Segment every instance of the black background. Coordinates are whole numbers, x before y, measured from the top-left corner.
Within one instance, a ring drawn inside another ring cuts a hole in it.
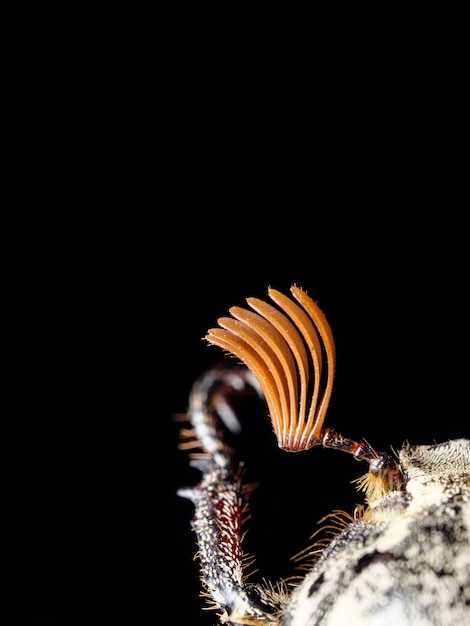
[[[254,185],[240,196],[235,187],[220,187],[210,178],[172,203],[156,194],[151,200],[159,210],[144,219],[122,219],[119,230],[98,233],[92,256],[86,243],[76,250],[78,257],[64,268],[55,257],[49,266],[29,267],[28,308],[22,310],[21,338],[16,349],[18,387],[9,415],[10,431],[4,441],[7,463],[4,494],[8,575],[4,624],[64,624],[159,623],[163,605],[179,617],[164,623],[212,624],[215,618],[201,610],[194,538],[190,530],[191,503],[176,496],[177,488],[197,483],[198,473],[188,467],[186,454],[178,450],[178,427],[171,415],[185,411],[192,380],[221,359],[218,349],[207,347],[201,337],[232,304],[244,305],[246,296],[265,297],[268,285],[287,292],[293,282],[307,290],[326,313],[335,334],[338,360],[335,388],[326,424],[357,440],[365,438],[379,451],[399,447],[405,439],[420,444],[468,435],[467,391],[469,338],[469,302],[466,278],[467,247],[460,234],[466,224],[442,209],[435,213],[396,210],[381,193],[366,211],[351,207],[333,207],[313,190],[299,198],[293,191],[278,195],[274,180],[268,193]],[[252,499],[252,519],[248,522],[247,549],[256,555],[260,574],[273,579],[295,573],[289,558],[306,545],[318,519],[335,508],[351,511],[361,499],[350,482],[365,470],[345,454],[318,449],[293,456],[278,450],[262,405],[253,406],[242,443],[251,480],[261,482]],[[175,211],[178,219],[164,219]]]
[[[219,350],[207,346],[201,338],[232,305],[244,305],[246,296],[265,297],[268,285],[285,292],[295,282],[320,304],[332,327],[337,346],[337,373],[326,424],[356,440],[364,438],[378,450],[398,449],[403,442],[424,443],[468,436],[469,323],[468,266],[468,174],[460,149],[466,112],[458,81],[428,62],[429,83],[397,80],[394,102],[389,100],[390,71],[378,96],[380,73],[362,66],[363,84],[344,58],[341,98],[312,97],[300,87],[311,82],[272,62],[271,84],[260,66],[248,80],[234,56],[215,67],[206,65],[214,52],[195,61],[189,50],[163,79],[154,67],[166,67],[161,57],[140,73],[111,57],[116,74],[111,81],[109,64],[89,93],[94,96],[65,116],[56,138],[41,136],[40,146],[53,146],[45,169],[43,148],[32,156],[33,173],[18,185],[35,211],[17,211],[6,234],[12,249],[5,266],[6,340],[14,345],[6,354],[2,508],[4,547],[1,564],[6,575],[0,621],[8,625],[215,624],[215,615],[203,611],[191,525],[192,505],[176,495],[177,488],[197,483],[198,476],[178,447],[178,426],[171,416],[185,411],[192,381],[222,358]],[[250,407],[240,445],[248,462],[248,478],[261,484],[253,494],[246,546],[256,557],[259,574],[273,580],[295,573],[290,557],[306,546],[318,520],[334,508],[351,512],[361,499],[350,482],[365,470],[345,454],[319,449],[292,456],[278,450],[261,402]],[[435,101],[436,79],[446,95],[445,103]],[[276,105],[281,91],[289,96],[289,109]],[[29,132],[40,134],[40,121]]]

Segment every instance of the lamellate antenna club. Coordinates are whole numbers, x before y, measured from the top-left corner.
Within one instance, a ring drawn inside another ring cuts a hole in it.
[[[470,440],[464,437],[431,445],[404,445],[395,458],[386,452],[376,452],[370,445],[352,440],[324,425],[333,387],[336,362],[336,349],[332,330],[322,310],[303,289],[292,285],[289,296],[269,287],[269,301],[247,297],[248,308],[233,306],[204,337],[208,343],[237,358],[242,364],[211,369],[193,384],[186,417],[191,427],[181,429],[181,448],[190,450],[191,464],[200,470],[202,478],[197,485],[177,491],[194,503],[195,511],[191,524],[196,536],[203,594],[218,614],[220,624],[293,626],[372,625],[387,623],[441,626],[470,623]],[[364,491],[364,505],[343,518],[331,540],[316,549],[309,569],[301,580],[289,578],[278,581],[249,582],[247,557],[243,550],[243,535],[251,487],[244,483],[244,465],[234,461],[233,449],[226,443],[227,432],[241,429],[234,407],[234,397],[254,388],[264,397],[279,447],[287,452],[301,452],[319,445],[351,453],[356,460],[368,463],[368,472],[356,482],[359,490]]]

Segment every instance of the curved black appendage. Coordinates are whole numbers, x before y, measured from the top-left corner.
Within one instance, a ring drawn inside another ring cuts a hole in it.
[[[242,523],[247,511],[250,486],[242,483],[243,465],[234,463],[232,450],[224,441],[224,426],[234,433],[240,430],[240,425],[232,406],[233,397],[255,390],[262,395],[256,380],[246,367],[210,370],[194,383],[189,400],[188,417],[193,429],[180,431],[183,441],[180,447],[187,449],[198,448],[199,452],[191,454],[191,464],[202,472],[202,479],[198,485],[178,490],[178,495],[190,499],[196,508],[191,524],[196,534],[202,583],[213,601],[214,607],[222,610],[221,622],[235,626],[249,623],[258,624],[277,624],[276,615],[282,610],[283,596],[274,592],[272,586],[245,585],[244,558],[242,546]]]

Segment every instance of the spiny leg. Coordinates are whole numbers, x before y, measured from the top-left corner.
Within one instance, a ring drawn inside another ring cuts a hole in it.
[[[192,524],[197,536],[203,582],[216,606],[223,610],[222,620],[233,625],[269,623],[276,624],[287,600],[287,594],[270,586],[246,585],[243,569],[244,557],[241,544],[242,519],[247,509],[247,491],[242,482],[241,466],[234,464],[232,452],[225,443],[221,419],[229,430],[236,431],[240,426],[226,396],[250,386],[260,388],[265,397],[279,446],[284,450],[295,452],[319,445],[348,452],[357,460],[369,462],[369,472],[360,484],[367,494],[402,489],[406,479],[399,466],[387,453],[376,453],[369,445],[348,439],[331,429],[324,429],[323,424],[332,389],[335,365],[335,347],[331,329],[323,313],[304,291],[293,285],[291,291],[297,304],[276,290],[269,289],[269,296],[279,308],[254,298],[246,300],[254,312],[234,306],[231,311],[233,318],[219,318],[220,328],[210,329],[206,338],[210,344],[217,346],[239,358],[249,369],[211,371],[196,382],[191,394],[188,413],[193,428],[182,432],[184,449],[199,447],[203,452],[193,456],[193,463],[202,473],[202,480],[196,487],[178,491],[181,495],[190,498],[196,507]],[[326,375],[322,374],[322,363],[326,363]]]
[[[178,490],[178,494],[191,500],[196,508],[191,524],[196,534],[202,582],[214,606],[222,611],[221,622],[233,625],[278,624],[278,617],[286,601],[286,594],[277,591],[273,585],[246,584],[245,557],[242,547],[242,527],[248,506],[248,497],[252,487],[243,484],[243,465],[234,462],[233,451],[225,442],[223,425],[233,432],[239,431],[239,423],[231,405],[233,396],[258,387],[256,380],[246,367],[211,370],[195,382],[190,395],[188,412],[192,430],[182,429],[183,449],[199,448],[200,452],[192,454],[191,465],[202,471],[202,479],[198,485]]]

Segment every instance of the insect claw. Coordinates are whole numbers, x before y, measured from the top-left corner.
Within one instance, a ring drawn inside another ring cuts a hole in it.
[[[234,411],[228,403],[224,399],[220,400],[214,400],[214,407],[218,415],[223,423],[232,433],[237,434],[241,434],[241,425]]]

